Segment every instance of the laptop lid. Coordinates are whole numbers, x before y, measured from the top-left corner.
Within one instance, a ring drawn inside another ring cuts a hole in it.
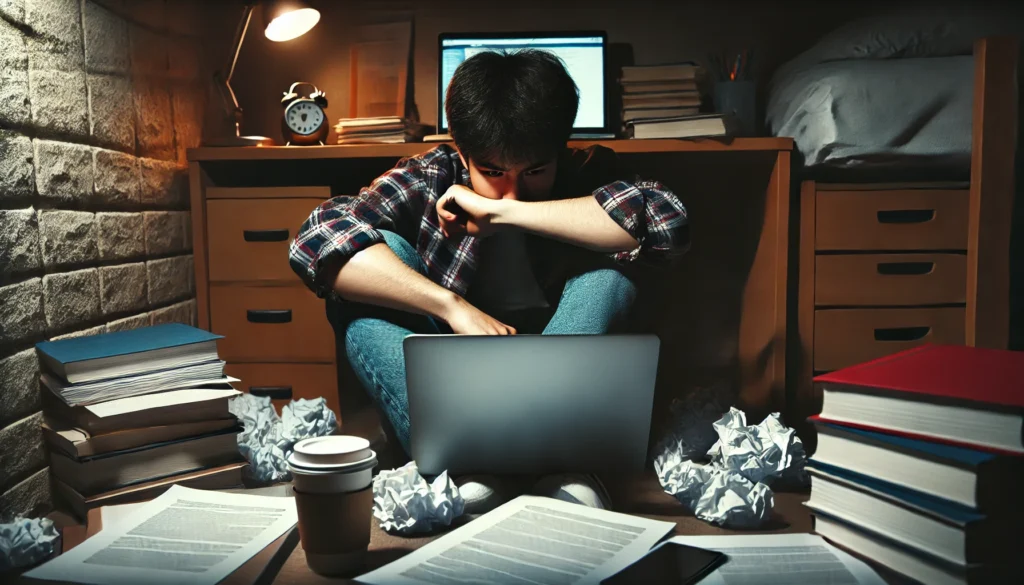
[[[579,106],[573,130],[574,134],[599,134],[610,132],[611,120],[608,95],[609,84],[607,32],[603,31],[572,31],[568,32],[479,33],[444,33],[439,36],[439,53],[437,110],[438,134],[445,134],[449,132],[445,109],[445,97],[449,83],[457,67],[465,60],[480,52],[531,48],[550,51],[561,59],[579,89]]]
[[[647,453],[660,341],[655,335],[525,335],[507,336],[411,335],[404,340],[409,407],[412,456],[422,473],[429,475],[448,471],[453,474],[472,473],[634,472],[643,470]]]

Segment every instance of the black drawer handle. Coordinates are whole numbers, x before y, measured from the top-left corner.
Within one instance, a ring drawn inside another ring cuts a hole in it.
[[[931,328],[928,326],[913,326],[909,327],[883,328],[876,328],[874,331],[874,337],[876,341],[904,342],[915,341],[922,339],[930,332]]]
[[[247,310],[247,321],[254,323],[287,323],[292,321],[292,314],[291,310]]]
[[[288,400],[292,399],[293,393],[291,386],[269,386],[255,387],[249,387],[249,392],[251,395],[260,397],[267,396],[274,400]]]
[[[286,241],[289,237],[289,231],[286,229],[269,229],[265,230],[244,230],[243,233],[244,240],[248,242],[271,242]]]
[[[935,215],[935,210],[931,209],[926,209],[922,210],[885,210],[876,212],[879,223],[888,224],[903,224],[924,223],[932,220]]]
[[[877,264],[877,270],[880,275],[923,275],[931,273],[934,268],[934,262],[886,262]]]

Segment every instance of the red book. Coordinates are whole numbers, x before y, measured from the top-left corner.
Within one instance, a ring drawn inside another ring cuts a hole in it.
[[[823,407],[820,418],[825,421],[915,437],[1001,453],[1024,454],[1024,352],[945,345],[926,345],[816,377],[814,383],[823,393]]]

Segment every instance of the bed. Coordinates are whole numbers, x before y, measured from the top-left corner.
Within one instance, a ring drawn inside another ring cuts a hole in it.
[[[823,37],[816,44],[777,70],[770,83],[765,119],[772,135],[794,137],[805,177],[846,180],[937,178],[968,179],[970,170],[972,107],[974,88],[974,43],[979,38],[1005,36],[1020,38],[1024,32],[1024,11],[1020,8],[981,9],[968,6],[927,6],[901,9],[879,16],[856,20]]]
[[[775,88],[767,112],[775,135],[793,137],[804,167],[820,178],[894,177],[911,178],[917,174],[930,173],[930,178],[965,179],[969,176],[971,148],[971,108],[973,88],[973,57],[967,56],[890,60],[856,60],[821,63],[793,73]]]
[[[1015,187],[1014,177],[1018,124],[1017,68],[1024,17],[963,8],[937,8],[926,14],[908,12],[855,22],[833,33],[776,71],[769,88],[766,121],[772,135],[793,137],[798,151],[794,171],[799,183],[798,285],[794,358],[793,411],[801,415],[816,413],[821,397],[812,385],[813,376],[926,343],[945,343],[1007,348],[1010,334],[1010,237]]]

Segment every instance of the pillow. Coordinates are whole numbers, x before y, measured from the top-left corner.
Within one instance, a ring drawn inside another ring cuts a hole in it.
[[[878,15],[854,20],[825,35],[812,47],[783,66],[777,73],[785,76],[823,62],[843,60],[910,58],[968,55],[972,53],[974,41],[985,36],[1024,36],[1024,9],[1009,4],[993,6],[982,3],[962,4],[921,5],[901,8]]]

